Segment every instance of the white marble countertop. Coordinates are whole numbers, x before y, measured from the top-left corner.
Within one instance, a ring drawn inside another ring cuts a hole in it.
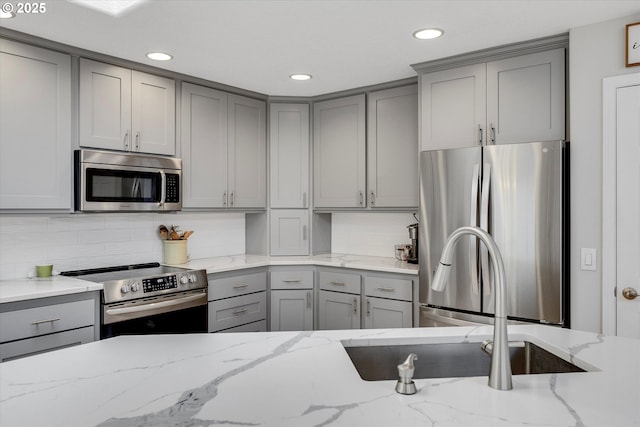
[[[347,268],[385,272],[417,275],[419,271],[418,265],[396,260],[395,258],[358,255],[340,254],[332,254],[305,256],[273,256],[251,255],[247,254],[190,260],[188,263],[175,266],[197,269],[204,269],[209,273],[214,273],[266,266],[307,265]]]
[[[432,379],[416,379],[418,393],[407,397],[394,392],[395,381],[362,381],[341,345],[341,340],[382,340],[391,345],[406,339],[421,343],[479,341],[491,335],[491,327],[417,328],[411,329],[175,335],[123,336],[0,364],[0,426],[186,426],[190,425],[297,426],[422,426],[640,426],[640,340],[616,338],[540,325],[509,326],[510,340],[527,340],[566,357],[592,372],[514,376],[512,391],[498,391],[487,387],[487,377]]]
[[[76,279],[71,277],[59,276],[53,276],[46,278],[30,278],[6,280],[0,281],[0,303],[6,303],[41,298],[101,290],[103,285],[97,283]]]

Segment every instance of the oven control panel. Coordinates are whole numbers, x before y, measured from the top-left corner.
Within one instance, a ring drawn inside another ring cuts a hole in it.
[[[169,289],[174,289],[178,287],[178,280],[176,275],[170,275],[170,276],[142,279],[143,292],[146,293],[166,290]]]

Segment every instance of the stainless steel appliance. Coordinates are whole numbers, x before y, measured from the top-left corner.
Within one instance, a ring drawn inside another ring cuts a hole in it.
[[[487,230],[496,242],[504,258],[508,301],[507,314],[510,320],[569,326],[567,273],[564,262],[567,252],[567,211],[568,143],[558,141],[501,145],[421,152],[420,247],[420,326],[458,325],[493,322],[493,273],[490,267],[486,248],[474,237],[466,237],[456,246],[449,286],[442,293],[431,290],[432,278],[448,236],[457,228],[467,225],[475,225]]]
[[[207,307],[208,295],[208,284],[206,271],[185,269],[163,266],[157,263],[148,263],[95,269],[68,271],[60,274],[103,284],[101,303],[101,339],[127,334],[155,334],[178,333],[207,332],[208,328]]]
[[[415,223],[407,226],[409,233],[410,240],[411,240],[409,252],[407,259],[407,262],[414,264],[418,264],[419,260],[419,252],[418,248],[419,246],[418,242],[419,238],[419,224]]]
[[[181,210],[181,184],[182,164],[181,159],[158,156],[90,150],[76,150],[74,154],[74,182],[75,210],[92,212],[101,211],[154,211],[165,212]]]

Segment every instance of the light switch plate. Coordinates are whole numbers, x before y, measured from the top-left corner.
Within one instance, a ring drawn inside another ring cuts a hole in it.
[[[597,271],[597,256],[595,248],[581,248],[581,270],[590,271]]]

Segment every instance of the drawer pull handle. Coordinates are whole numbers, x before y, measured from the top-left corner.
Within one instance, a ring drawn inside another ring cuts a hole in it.
[[[233,285],[233,289],[243,289],[248,288],[249,285],[247,284],[236,284],[238,285]]]
[[[248,309],[246,308],[242,308],[244,309],[241,309],[233,311],[233,315],[236,316],[242,315],[248,312]]]
[[[379,287],[377,288],[379,291],[386,292],[395,292],[395,290],[394,288]]]
[[[52,323],[56,321],[60,321],[62,319],[58,318],[54,318],[50,319],[42,320],[32,322],[32,325],[36,326],[41,324],[48,323]]]
[[[299,283],[302,281],[298,279],[289,279],[287,280],[283,280],[284,283]]]
[[[307,308],[311,308],[311,291],[307,291],[306,296],[306,304]]]
[[[337,281],[330,281],[329,283],[333,285],[344,286],[345,286],[345,282]]]

